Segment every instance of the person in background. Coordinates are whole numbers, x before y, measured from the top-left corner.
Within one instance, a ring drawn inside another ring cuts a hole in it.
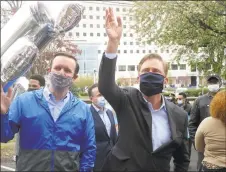
[[[190,162],[189,157],[187,134],[187,129],[188,121],[186,112],[174,104],[166,100],[162,94],[164,86],[168,81],[167,77],[168,65],[159,54],[148,54],[142,58],[138,66],[138,81],[140,85],[140,90],[133,87],[128,87],[120,88],[115,81],[115,71],[117,59],[117,52],[122,33],[122,22],[120,17],[117,17],[117,21],[116,21],[112,8],[106,9],[106,10],[105,26],[108,37],[108,43],[102,58],[99,70],[99,75],[98,88],[101,93],[115,110],[119,124],[119,136],[116,144],[109,153],[105,159],[102,169],[104,171],[169,171],[171,158],[174,157],[174,171],[187,171]]]
[[[51,68],[49,71],[49,86],[42,89],[23,93],[11,102],[12,94],[12,89],[10,88],[5,94],[1,86],[1,142],[5,143],[14,138],[14,135],[20,131],[20,149],[16,169],[16,171],[87,171],[89,172],[93,170],[96,153],[96,149],[94,123],[90,109],[88,105],[73,95],[69,90],[70,87],[74,80],[78,78],[79,66],[77,60],[72,54],[64,52],[60,52],[55,54],[51,63]]]
[[[226,170],[226,92],[225,90],[217,93],[212,100],[210,104],[210,114],[211,116],[204,119],[199,126],[196,133],[195,138],[195,146],[197,151],[203,153],[204,153],[204,158],[202,162],[203,168],[201,169],[205,172],[225,172]]]
[[[207,83],[209,92],[197,98],[193,104],[191,111],[189,123],[189,128],[190,140],[191,138],[193,145],[194,143],[195,134],[197,130],[197,129],[200,124],[205,118],[210,116],[209,111],[209,106],[211,101],[216,93],[219,91],[222,84],[222,82],[220,76],[215,74],[213,74],[207,77]],[[202,152],[198,152],[197,171],[202,171],[202,163],[201,163],[204,157],[203,153]]]
[[[191,110],[192,107],[187,99],[187,97],[186,93],[182,92],[177,95],[177,99],[176,101],[178,106],[180,107],[187,112],[188,117],[188,121],[190,120],[190,116]],[[191,158],[191,152],[192,142],[189,135],[189,131],[188,133],[189,145],[189,152]]]
[[[176,104],[176,101],[175,94],[173,93],[170,94],[171,100],[170,101],[175,104]]]
[[[31,91],[40,89],[41,87],[45,87],[45,78],[43,76],[36,74],[34,75],[32,75],[29,80],[29,84],[28,91]]]
[[[111,111],[104,106],[106,106],[106,102],[105,98],[101,95],[98,89],[98,84],[94,84],[88,89],[88,93],[91,101],[92,101],[92,105],[90,107],[93,116],[95,129],[96,143],[97,148],[96,159],[94,169],[94,171],[100,171],[103,164],[104,160],[109,152],[110,152],[112,148],[115,144],[117,139],[117,135],[116,130],[114,117],[112,111]]]
[[[41,87],[45,87],[45,78],[43,76],[36,74],[34,75],[32,75],[29,80],[28,90],[26,91],[32,91],[40,89]],[[13,158],[16,163],[17,163],[18,158],[19,154],[19,144],[20,136],[20,132],[19,132],[15,134],[15,140],[16,138],[15,145],[15,154],[14,158]]]

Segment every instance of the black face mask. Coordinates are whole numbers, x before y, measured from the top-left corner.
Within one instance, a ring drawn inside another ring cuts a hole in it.
[[[145,95],[149,97],[150,96],[151,96],[161,93],[163,89],[164,77],[163,75],[162,77],[162,75],[150,72],[140,75],[140,91]]]

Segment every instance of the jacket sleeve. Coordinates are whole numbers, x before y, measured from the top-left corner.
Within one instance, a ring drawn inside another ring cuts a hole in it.
[[[204,137],[203,128],[205,124],[205,120],[203,120],[199,126],[196,132],[195,137],[195,147],[198,152],[202,152],[202,153],[204,152],[205,144]]]
[[[1,114],[1,142],[6,143],[14,138],[15,133],[19,132],[20,120],[21,113],[20,100],[18,96],[12,103],[7,114]]]
[[[194,142],[195,134],[200,123],[200,114],[199,103],[199,99],[200,98],[196,99],[192,107],[190,116],[189,125],[189,132],[190,138],[192,141],[193,142]]]
[[[185,121],[184,128],[183,139],[181,144],[176,150],[173,154],[174,160],[174,170],[175,172],[188,171],[189,163],[190,163],[189,152],[188,135],[188,119],[186,116]]]
[[[81,149],[80,164],[80,171],[86,172],[90,172],[93,169],[96,156],[96,146],[95,135],[93,118],[89,107],[87,105],[87,114],[86,121],[84,129],[84,134],[83,141],[81,145]]]
[[[98,87],[100,92],[114,109],[117,115],[119,114],[118,112],[120,111],[123,106],[125,99],[125,94],[122,89],[117,86],[115,82],[115,71],[117,58],[111,59],[107,58],[104,52],[100,66],[99,73],[99,78]]]

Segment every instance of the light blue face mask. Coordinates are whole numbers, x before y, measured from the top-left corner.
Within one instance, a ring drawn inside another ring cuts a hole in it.
[[[98,97],[97,100],[97,105],[102,108],[105,106],[106,102],[104,97],[102,96],[100,97]]]

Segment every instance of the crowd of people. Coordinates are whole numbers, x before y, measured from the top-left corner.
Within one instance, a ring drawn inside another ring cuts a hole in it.
[[[140,61],[138,65],[138,75],[139,89],[131,87],[120,88],[115,81],[115,70],[117,58],[117,52],[122,33],[122,22],[120,17],[115,18],[113,11],[110,7],[106,12],[106,21],[105,25],[108,38],[108,42],[100,64],[98,83],[91,86],[88,91],[91,102],[90,106],[72,94],[69,89],[74,80],[78,78],[79,66],[75,57],[67,52],[62,52],[55,54],[48,74],[49,85],[46,85],[40,77],[30,77],[29,90],[12,100],[12,87],[5,94],[1,86],[1,142],[7,142],[12,139],[17,132],[19,136],[16,167],[16,171],[170,171],[170,160],[174,159],[174,171],[188,171],[191,155],[191,149],[193,144],[199,155],[199,160],[197,164],[197,171],[226,171],[226,149],[225,145],[226,135],[226,91],[220,91],[221,81],[220,76],[212,75],[207,78],[209,93],[197,98],[193,105],[190,104],[185,93],[180,93],[171,103],[161,93],[167,81],[168,65],[159,54],[147,54]],[[113,112],[105,106],[108,101],[116,114],[119,127],[117,133]]]

